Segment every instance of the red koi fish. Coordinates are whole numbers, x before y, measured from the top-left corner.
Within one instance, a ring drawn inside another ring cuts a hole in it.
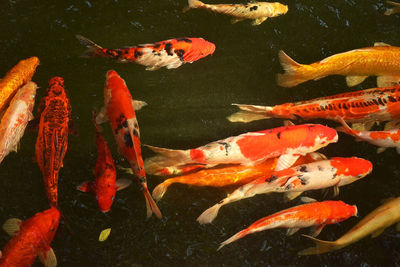
[[[357,138],[360,141],[366,141],[379,147],[377,151],[379,154],[385,150],[389,147],[395,147],[398,153],[400,153],[400,129],[396,129],[380,131],[358,131],[351,128],[349,126],[341,117],[340,121],[344,127],[339,127],[338,130],[353,136]]]
[[[249,234],[266,230],[277,228],[288,228],[287,236],[296,233],[300,228],[304,228],[314,226],[313,232],[313,236],[317,236],[322,230],[326,224],[335,224],[346,220],[352,216],[357,216],[357,207],[354,205],[348,205],[341,201],[324,201],[322,202],[309,203],[297,206],[272,214],[257,221],[245,229],[239,232],[220,244],[219,250],[224,246],[244,237]]]
[[[274,118],[297,119],[302,119],[306,120],[319,118],[324,119],[328,119],[337,121],[340,116],[346,121],[353,123],[361,123],[373,121],[383,121],[390,120],[394,118],[400,118],[400,86],[393,87],[379,88],[373,88],[369,89],[343,93],[335,95],[304,101],[292,103],[285,103],[280,105],[272,106],[237,105],[242,111],[232,115],[227,119],[233,122],[246,122],[263,119]]]
[[[108,212],[110,209],[114,200],[116,192],[123,189],[127,187],[131,184],[131,180],[126,179],[122,179],[116,180],[116,170],[112,156],[111,152],[103,136],[101,135],[95,118],[94,119],[94,123],[96,131],[96,137],[97,155],[98,155],[94,172],[95,180],[94,182],[88,181],[81,184],[77,189],[83,192],[94,192],[100,209],[103,213]],[[94,117],[96,117],[96,113],[94,111]]]
[[[372,171],[372,163],[367,160],[355,157],[347,158],[336,157],[329,160],[324,160],[301,165],[266,175],[240,187],[233,192],[227,197],[201,214],[197,220],[200,224],[211,223],[217,215],[220,208],[229,203],[252,197],[258,194],[265,194],[273,192],[284,193],[286,200],[291,200],[295,198],[305,191],[333,187],[336,196],[339,191],[338,187],[346,185],[358,180],[364,177]]]
[[[86,56],[106,57],[115,59],[119,62],[134,62],[138,64],[146,66],[146,70],[153,71],[165,66],[168,69],[172,69],[180,67],[183,63],[191,63],[214,53],[216,45],[201,38],[179,38],[162,41],[152,44],[145,44],[119,49],[111,49],[103,48],[92,41],[80,35],[76,35],[77,39],[89,49],[85,55]]]
[[[17,151],[18,144],[24,133],[26,127],[28,123],[33,117],[32,112],[34,104],[37,86],[34,82],[28,82],[19,89],[13,98],[9,106],[1,119],[0,126],[0,162],[4,161],[3,160],[12,150]]]
[[[47,90],[46,94],[42,99],[38,111],[40,117],[38,137],[36,143],[35,156],[42,173],[48,199],[51,205],[57,205],[58,195],[58,177],[59,171],[63,164],[63,160],[67,149],[69,128],[70,126],[71,106],[64,87],[64,80],[60,77],[54,77],[49,80],[49,87]]]
[[[106,82],[104,91],[105,101],[105,106],[100,112],[96,119],[96,123],[102,123],[109,119],[118,148],[119,152],[128,160],[133,171],[137,177],[141,185],[146,202],[147,213],[147,217],[150,217],[153,213],[160,219],[162,216],[160,211],[150,194],[147,185],[146,175],[141,154],[141,148],[139,128],[135,113],[132,97],[123,79],[119,76],[117,72],[111,70],[106,73]]]
[[[50,209],[37,213],[31,218],[24,222],[15,218],[7,220],[3,226],[3,228],[12,238],[5,247],[0,258],[0,266],[5,267],[18,267],[31,266],[38,255],[40,260],[45,266],[51,266],[55,267],[57,263],[56,257],[50,245],[58,228],[60,213],[57,208],[53,207]]]
[[[337,132],[333,129],[328,127],[316,124],[306,124],[302,125],[291,125],[255,132],[250,132],[210,143],[206,145],[193,149],[183,150],[175,150],[148,146],[150,149],[159,154],[147,160],[146,161],[146,168],[150,174],[166,167],[193,164],[203,164],[208,168],[220,164],[232,164],[253,165],[261,162],[269,158],[280,157],[275,169],[280,170],[290,167],[301,156],[315,151],[325,146],[338,140]]]

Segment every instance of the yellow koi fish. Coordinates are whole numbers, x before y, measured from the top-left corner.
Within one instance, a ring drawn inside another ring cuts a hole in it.
[[[398,59],[400,56],[400,47],[391,46],[383,43],[375,43],[373,47],[369,47],[357,49],[333,55],[320,61],[307,65],[297,63],[281,50],[279,53],[279,58],[285,73],[277,75],[277,82],[279,86],[288,87],[292,87],[310,80],[317,80],[330,75],[341,75],[346,76],[346,82],[349,87],[357,85],[364,81],[369,76],[378,76],[377,85],[380,87],[392,86],[398,83],[400,79],[400,63]]]
[[[391,199],[373,211],[364,218],[339,239],[335,241],[325,241],[314,238],[310,236],[303,235],[311,239],[316,243],[316,247],[312,247],[299,252],[298,255],[305,255],[320,254],[340,249],[358,241],[369,235],[373,238],[378,236],[389,226],[400,221],[400,197]],[[397,228],[399,230],[400,224],[397,224]]]
[[[388,16],[393,14],[400,13],[400,3],[395,2],[391,1],[386,1],[386,3],[387,3],[393,6],[393,7],[385,11],[386,12],[383,14]]]
[[[272,3],[268,2],[254,2],[242,4],[206,4],[198,0],[188,0],[188,6],[184,10],[185,13],[188,9],[201,8],[215,12],[225,14],[234,17],[231,22],[234,23],[247,19],[253,20],[252,25],[254,26],[259,25],[267,19],[267,18],[276,17],[287,13],[288,9],[288,6],[277,2]]]

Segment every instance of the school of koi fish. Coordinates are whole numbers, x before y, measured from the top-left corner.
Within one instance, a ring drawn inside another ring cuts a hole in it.
[[[332,188],[334,197],[339,196],[339,188],[362,179],[372,172],[373,162],[357,157],[330,157],[316,151],[333,143],[340,143],[338,131],[376,146],[378,154],[391,147],[400,152],[400,48],[383,43],[376,43],[371,47],[360,48],[334,55],[308,65],[297,63],[281,50],[278,55],[284,73],[276,76],[276,83],[282,87],[292,87],[311,80],[317,80],[330,75],[345,75],[348,87],[360,84],[369,76],[377,76],[377,87],[296,102],[265,106],[246,104],[233,104],[241,110],[226,118],[231,122],[246,122],[274,118],[285,119],[283,126],[259,131],[247,132],[234,136],[227,136],[192,149],[174,149],[145,145],[154,155],[143,160],[141,137],[136,111],[148,104],[131,96],[133,85],[129,84],[114,70],[105,72],[104,106],[82,117],[93,121],[97,154],[93,181],[86,181],[75,188],[82,192],[92,192],[102,213],[110,212],[118,191],[131,185],[132,179],[117,179],[117,169],[108,143],[102,134],[100,124],[109,123],[115,142],[109,145],[117,147],[119,153],[129,164],[128,172],[135,176],[144,197],[147,218],[154,216],[160,220],[163,215],[157,204],[163,197],[170,186],[177,183],[200,187],[231,188],[230,194],[202,213],[197,219],[199,224],[210,224],[216,219],[219,211],[224,205],[262,194],[283,193],[283,201],[289,202],[309,190],[324,190]],[[58,178],[68,146],[68,136],[78,134],[71,117],[72,109],[63,77],[49,77],[48,87],[38,106],[36,116],[33,112],[37,85],[32,79],[39,64],[37,56],[21,60],[0,79],[0,164],[11,151],[16,151],[26,129],[38,130],[34,157],[42,174],[43,182],[50,208],[37,213],[25,221],[14,218],[8,219],[3,225],[3,230],[12,237],[0,253],[0,266],[31,266],[37,257],[46,266],[57,266],[56,254],[50,246],[63,215],[58,203]],[[311,236],[303,235],[317,245],[300,251],[299,255],[320,254],[343,248],[367,236],[376,237],[394,223],[400,230],[400,197],[388,199],[380,206],[364,217],[352,228],[336,241],[324,241],[315,238],[327,224],[336,224],[358,214],[357,206],[338,200],[319,201],[302,196],[302,205],[294,206],[289,203],[287,209],[265,216],[221,243],[217,250],[250,234],[274,228],[287,228],[287,235],[292,235],[301,228],[313,227]],[[185,37],[115,49],[102,47],[78,33],[75,38],[88,49],[83,57],[100,57],[126,63],[131,62],[145,66],[146,70],[153,71],[161,68],[174,69],[212,55],[217,48],[213,43],[202,38]],[[207,4],[197,0],[189,0],[184,12],[190,9],[203,9],[231,16],[232,24],[249,18],[255,27],[270,18],[286,14],[289,6],[280,3],[252,2],[241,4]],[[337,129],[313,123],[294,124],[291,120],[296,122],[315,119],[332,120],[339,124]],[[150,192],[146,175],[160,176],[167,179]],[[400,3],[386,1],[391,7],[384,15],[400,13]],[[371,130],[382,122],[386,122],[382,130]]]

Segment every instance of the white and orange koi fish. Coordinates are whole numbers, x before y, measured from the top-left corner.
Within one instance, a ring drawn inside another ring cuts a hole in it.
[[[293,199],[300,195],[304,191],[334,187],[335,194],[338,194],[338,187],[346,185],[364,177],[372,171],[372,164],[367,160],[355,157],[347,158],[336,157],[329,160],[324,160],[302,165],[279,171],[257,179],[240,187],[234,191],[227,197],[204,212],[198,217],[197,221],[201,224],[211,223],[216,217],[220,208],[229,203],[252,197],[258,194],[265,194],[273,192],[285,193],[285,198],[289,200]]]
[[[249,234],[261,231],[277,228],[288,228],[287,235],[291,235],[298,231],[300,228],[304,228],[314,226],[313,232],[313,236],[317,236],[322,230],[326,224],[335,224],[343,221],[352,216],[357,216],[357,207],[354,205],[348,205],[341,201],[325,201],[319,202],[309,203],[297,206],[272,214],[257,221],[245,229],[239,232],[222,243],[218,249],[219,250],[224,246],[233,242]]]
[[[236,23],[243,20],[248,19],[253,19],[252,25],[254,26],[259,25],[265,21],[268,18],[276,17],[287,13],[288,9],[288,6],[277,2],[254,2],[242,4],[206,4],[198,0],[188,0],[188,6],[183,11],[185,12],[190,9],[194,9],[199,8],[209,10],[214,12],[232,16],[232,23]]]
[[[400,47],[391,46],[383,43],[375,43],[375,47],[369,47],[357,49],[333,55],[320,61],[307,65],[297,63],[281,50],[279,53],[279,58],[285,73],[277,75],[277,82],[279,86],[288,87],[292,87],[310,80],[317,80],[330,75],[342,75],[346,76],[346,81],[348,86],[354,86],[361,83],[369,76],[378,76],[378,87],[390,86],[398,83],[400,79],[400,63],[398,59],[400,56]]]
[[[17,151],[18,144],[24,133],[26,127],[28,123],[33,117],[32,112],[34,104],[37,86],[34,82],[27,82],[24,86],[19,89],[16,94],[11,101],[9,106],[3,116],[0,123],[0,162],[4,161],[3,160],[12,150]]]
[[[166,167],[193,164],[204,164],[207,168],[222,164],[239,164],[251,166],[261,162],[269,158],[279,157],[275,170],[281,170],[290,167],[301,156],[315,151],[331,143],[337,142],[338,138],[337,133],[334,129],[318,124],[304,124],[302,125],[291,125],[255,132],[250,132],[236,136],[213,142],[197,148],[184,150],[175,150],[148,146],[150,149],[159,154],[146,160],[145,167],[148,173],[152,174]]]

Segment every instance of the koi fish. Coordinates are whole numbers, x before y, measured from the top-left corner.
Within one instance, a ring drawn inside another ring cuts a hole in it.
[[[96,137],[97,155],[98,155],[94,172],[95,180],[94,182],[88,181],[81,184],[77,189],[83,192],[95,192],[97,202],[101,211],[104,213],[109,211],[111,207],[115,197],[116,192],[123,189],[127,187],[131,184],[131,180],[125,179],[120,179],[116,180],[116,170],[112,156],[111,152],[104,138],[101,134],[95,118],[96,114],[94,111],[94,123],[96,131]]]
[[[198,0],[188,0],[188,6],[183,11],[185,12],[190,9],[195,8],[200,8],[212,11],[218,13],[229,15],[233,17],[232,23],[236,23],[243,20],[249,19],[253,20],[252,25],[254,26],[259,25],[269,18],[275,17],[286,14],[288,10],[288,6],[277,2],[272,3],[268,2],[254,2],[242,4],[206,4]]]
[[[20,62],[7,72],[4,78],[0,79],[0,112],[2,112],[10,102],[15,93],[19,88],[32,79],[37,66],[39,65],[39,59],[36,57],[32,57],[27,59],[18,61]]]
[[[386,1],[386,3],[387,3],[393,6],[393,7],[385,11],[386,12],[383,14],[388,16],[393,14],[400,13],[400,3],[395,2],[391,1]]]
[[[365,217],[345,234],[336,241],[324,241],[305,235],[304,236],[311,239],[316,243],[316,247],[312,247],[299,252],[298,255],[309,255],[326,253],[331,251],[340,249],[358,241],[369,235],[373,238],[378,236],[388,227],[400,221],[400,198],[395,198],[388,201],[370,213]],[[400,230],[399,224],[397,224],[397,230]]]
[[[19,89],[13,98],[9,106],[3,116],[0,123],[0,162],[4,161],[3,160],[12,150],[17,151],[17,148],[19,141],[22,137],[29,120],[33,118],[32,112],[36,93],[37,85],[33,82],[28,81],[26,84]]]
[[[256,120],[274,118],[297,119],[302,119],[306,120],[313,119],[328,119],[338,121],[340,117],[349,122],[354,123],[365,123],[370,124],[368,128],[372,127],[371,122],[391,120],[395,118],[400,118],[400,86],[393,86],[395,87],[375,88],[343,93],[331,96],[323,97],[310,100],[292,103],[286,103],[274,106],[236,105],[242,110],[228,117],[231,122],[248,122]]]
[[[165,66],[168,69],[174,69],[179,67],[185,63],[191,63],[214,53],[216,45],[201,38],[179,38],[162,41],[152,44],[144,44],[118,49],[111,49],[103,48],[92,41],[80,35],[76,35],[77,39],[89,49],[84,56],[92,56],[112,58],[122,63],[129,62],[134,62],[138,64],[146,66],[146,70],[153,71]]]
[[[317,80],[330,75],[342,75],[346,76],[347,85],[351,87],[359,84],[365,80],[368,76],[378,76],[377,83],[379,87],[391,86],[397,84],[400,79],[400,64],[397,59],[400,57],[400,47],[391,46],[383,43],[375,43],[373,47],[369,47],[357,49],[342,53],[336,54],[317,62],[307,65],[297,63],[281,50],[279,53],[279,58],[285,73],[277,75],[277,84],[284,87],[292,87],[310,80]]]
[[[337,195],[339,191],[338,187],[346,185],[358,180],[364,177],[372,171],[372,164],[367,160],[355,157],[347,158],[336,157],[329,160],[324,160],[301,165],[266,175],[240,187],[233,192],[227,197],[204,212],[196,220],[201,224],[211,223],[216,217],[220,208],[229,203],[252,197],[258,194],[267,194],[272,192],[285,193],[285,200],[291,200],[297,197],[303,192],[310,190],[329,188],[334,186],[334,194]]]
[[[397,152],[400,153],[400,129],[387,130],[381,131],[358,131],[351,128],[349,126],[342,118],[340,121],[342,123],[343,127],[336,128],[340,131],[346,133],[355,137],[360,141],[366,141],[379,147],[377,151],[379,154],[385,150],[389,147],[395,147]]]
[[[154,188],[152,195],[155,200],[158,201],[162,198],[171,184],[178,183],[194,186],[208,186],[215,187],[238,186],[249,183],[259,177],[267,175],[273,172],[279,159],[277,158],[270,158],[258,164],[251,166],[235,165],[212,169],[207,169],[181,176],[168,179],[163,182]],[[294,166],[312,162],[323,159],[326,159],[325,156],[319,153],[314,152],[300,157],[294,164]]]
[[[63,164],[64,157],[67,150],[69,129],[71,126],[71,106],[64,87],[64,80],[60,77],[54,77],[49,80],[49,86],[45,95],[42,99],[38,109],[38,113],[40,118],[38,135],[36,143],[35,156],[37,162],[41,170],[43,176],[47,197],[51,205],[57,206],[58,195],[57,191],[58,185],[58,177],[59,171]]]
[[[58,227],[60,215],[60,213],[57,208],[53,207],[50,209],[37,213],[31,218],[24,222],[21,220],[14,218],[8,220],[4,223],[3,228],[12,238],[5,247],[2,253],[0,253],[0,266],[20,267],[27,266],[31,266],[38,255],[40,260],[45,266],[54,267],[57,265],[57,260],[53,250],[50,246]]]
[[[281,170],[290,167],[299,157],[317,150],[331,143],[337,142],[338,137],[337,133],[334,129],[324,126],[316,124],[306,124],[302,125],[291,125],[255,132],[250,132],[213,142],[197,148],[185,150],[175,150],[149,146],[150,149],[159,154],[146,160],[146,168],[149,173],[153,173],[165,167],[192,164],[203,164],[208,168],[212,167],[219,164],[239,164],[251,166],[261,162],[269,158],[279,157],[275,170]]]
[[[354,205],[349,205],[341,201],[324,201],[320,202],[308,203],[283,210],[258,220],[247,228],[239,232],[220,244],[218,250],[219,250],[226,245],[244,237],[249,234],[266,230],[277,228],[288,228],[287,235],[291,235],[298,231],[300,228],[304,228],[314,226],[313,232],[313,236],[317,236],[327,224],[335,224],[346,220],[352,216],[357,216],[357,207]]]
[[[109,120],[118,148],[119,153],[123,155],[127,159],[141,186],[146,201],[147,217],[150,217],[154,213],[158,219],[162,217],[161,212],[152,198],[148,189],[145,170],[141,153],[140,133],[138,124],[135,113],[132,97],[124,80],[113,70],[109,70],[106,75],[106,82],[104,90],[105,104],[96,119],[99,124]]]

